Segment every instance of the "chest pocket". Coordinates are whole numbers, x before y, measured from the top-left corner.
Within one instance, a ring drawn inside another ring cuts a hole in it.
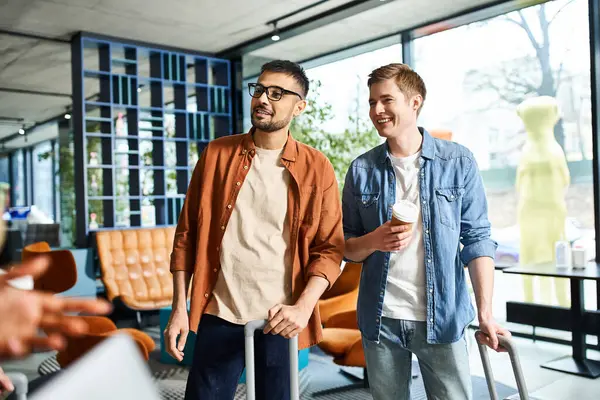
[[[367,232],[372,231],[380,225],[378,215],[379,209],[378,205],[380,196],[380,192],[376,192],[372,193],[363,193],[355,194],[355,198],[357,203],[357,207],[362,220],[363,225]]]
[[[455,230],[458,230],[460,222],[461,216],[462,198],[465,191],[464,188],[437,188],[435,190],[438,209],[438,213],[441,223]]]
[[[375,205],[379,199],[380,193],[363,193],[356,195],[356,199],[359,204],[359,207],[365,208],[369,208]]]

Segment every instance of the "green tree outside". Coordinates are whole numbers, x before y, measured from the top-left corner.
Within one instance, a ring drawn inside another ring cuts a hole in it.
[[[332,164],[338,181],[338,185],[341,193],[343,188],[346,173],[352,161],[358,156],[380,144],[381,139],[370,121],[366,121],[357,114],[350,116],[347,127],[343,132],[331,133],[324,130],[325,123],[333,118],[331,105],[319,100],[319,90],[322,84],[318,81],[311,81],[312,90],[308,97],[308,107],[301,116],[293,120],[290,129],[295,139],[317,149],[326,155]]]

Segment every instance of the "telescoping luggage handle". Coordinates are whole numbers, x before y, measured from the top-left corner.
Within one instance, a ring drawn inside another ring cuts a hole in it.
[[[246,376],[247,400],[255,400],[255,383],[254,354],[254,335],[255,331],[264,329],[268,321],[266,320],[255,320],[248,322],[245,326],[245,354]],[[289,340],[290,375],[290,396],[291,400],[299,400],[298,362],[298,338],[295,336]]]
[[[18,372],[10,372],[6,374],[12,382],[15,389],[14,390],[13,395],[16,400],[26,400],[28,391],[28,379],[25,374]]]
[[[530,400],[518,355],[517,350],[512,340],[498,334],[499,345],[507,349],[510,358],[518,389],[519,397],[522,400]],[[491,400],[499,400],[495,385],[493,373],[487,350],[487,346],[478,342],[477,341],[483,365]],[[485,335],[482,331],[476,331],[475,336],[479,334]]]

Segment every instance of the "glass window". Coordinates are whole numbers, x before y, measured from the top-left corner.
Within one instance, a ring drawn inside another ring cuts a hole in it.
[[[12,175],[13,195],[12,204],[15,206],[26,206],[25,193],[25,187],[24,158],[22,150],[18,150],[13,153],[12,166]]]
[[[425,81],[429,91],[419,123],[429,129],[451,131],[453,140],[468,147],[476,157],[485,183],[494,238],[498,241],[497,264],[532,264],[553,261],[555,241],[563,239],[588,249],[590,259],[594,257],[595,244],[592,166],[592,143],[588,3],[584,0],[557,0],[418,39],[414,41],[415,68]],[[517,287],[522,300],[564,305],[570,304],[568,281],[504,277],[501,281]],[[500,299],[520,300],[513,289],[502,290],[502,282],[494,294]],[[586,306],[595,307],[594,291],[587,290]],[[499,302],[498,313],[505,314],[504,304]],[[553,115],[560,119],[554,124]]]
[[[9,158],[7,157],[0,157],[0,182],[2,182],[9,183],[10,179],[9,164]]]
[[[402,47],[399,43],[390,46],[306,70],[308,78],[313,82],[313,90],[317,91],[318,98],[321,103],[331,105],[331,117],[322,128],[327,132],[338,133],[344,132],[345,129],[350,128],[360,120],[369,121],[368,113],[369,109],[368,103],[369,91],[367,85],[368,75],[376,68],[393,62],[402,62]]]
[[[53,170],[53,161],[54,155],[51,142],[47,141],[35,146],[33,150],[33,193],[34,195],[33,204],[49,218],[54,219],[55,215],[53,197],[53,182],[55,178]]]

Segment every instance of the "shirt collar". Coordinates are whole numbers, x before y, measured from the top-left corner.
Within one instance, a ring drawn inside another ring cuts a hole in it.
[[[298,145],[297,141],[293,137],[288,130],[288,134],[286,143],[284,146],[281,158],[287,161],[294,162],[296,161],[298,154]],[[256,151],[256,146],[253,139],[253,135],[256,130],[254,127],[244,136],[242,143],[242,153],[249,152],[253,155]]]
[[[418,127],[419,131],[423,137],[423,140],[421,150],[421,156],[428,159],[433,159],[435,156],[435,143],[433,138],[425,128]],[[389,157],[389,147],[387,141],[380,146],[379,153],[376,157],[379,159],[380,163],[384,163]]]

